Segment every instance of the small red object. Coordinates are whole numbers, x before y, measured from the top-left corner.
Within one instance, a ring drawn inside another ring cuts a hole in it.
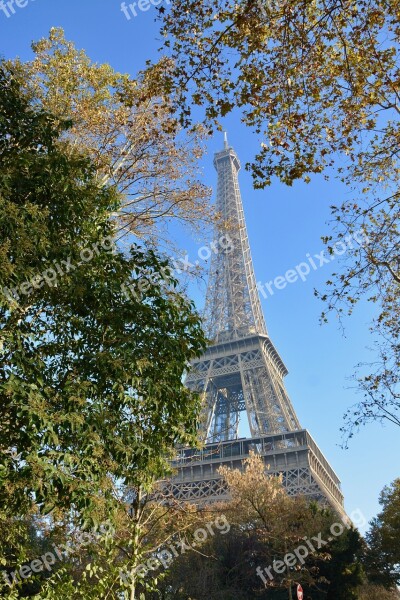
[[[298,600],[303,600],[304,595],[303,594],[303,589],[301,585],[299,583],[297,586],[297,596]]]

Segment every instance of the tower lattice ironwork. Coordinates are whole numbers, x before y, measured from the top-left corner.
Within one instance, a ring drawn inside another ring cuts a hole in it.
[[[224,149],[214,155],[214,164],[218,177],[216,207],[223,222],[228,223],[229,245],[225,244],[212,258],[205,308],[205,325],[211,344],[201,358],[194,362],[186,380],[186,385],[201,394],[203,401],[201,433],[206,445],[202,450],[180,449],[174,464],[176,471],[172,484],[174,494],[192,501],[220,499],[226,496],[225,486],[218,474],[218,469],[223,463],[239,469],[251,450],[261,454],[273,473],[283,473],[283,480],[289,494],[306,494],[327,502],[339,512],[343,512],[343,499],[338,478],[308,432],[301,427],[282,380],[288,371],[268,335],[261,307],[252,261],[238,179],[240,164],[236,153],[229,145],[225,134]],[[250,438],[239,438],[239,421],[242,414],[247,414]]]

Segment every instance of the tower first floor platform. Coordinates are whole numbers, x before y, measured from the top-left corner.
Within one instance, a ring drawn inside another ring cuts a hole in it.
[[[345,516],[342,493],[339,479],[307,430],[302,429],[286,433],[234,440],[205,445],[202,449],[177,449],[177,455],[172,464],[175,473],[171,483],[171,491],[175,497],[195,503],[229,500],[227,486],[217,471],[220,467],[225,466],[242,470],[244,460],[253,452],[262,457],[272,476],[282,474],[284,487],[289,495],[303,495],[329,506],[340,516]]]

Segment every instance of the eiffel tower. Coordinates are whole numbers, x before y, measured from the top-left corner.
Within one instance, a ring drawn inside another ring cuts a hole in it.
[[[259,298],[250,250],[238,180],[240,165],[237,155],[229,145],[225,134],[224,149],[215,154],[214,163],[218,176],[216,209],[230,226],[228,234],[231,242],[214,255],[211,262],[205,310],[205,321],[208,337],[212,342],[203,355],[193,363],[185,383],[189,388],[198,392],[203,399],[203,406],[200,432],[205,444],[201,450],[185,448],[179,449],[172,464],[176,473],[171,484],[176,497],[197,503],[228,499],[226,487],[217,470],[224,464],[232,468],[242,468],[244,459],[252,452],[261,455],[271,474],[282,474],[284,485],[290,495],[303,494],[329,505],[338,513],[344,515],[343,500],[339,479],[307,430],[302,429],[282,381],[288,371],[268,335]],[[239,423],[243,415],[247,415],[250,437],[239,438]],[[221,236],[221,231],[217,228],[216,234]]]

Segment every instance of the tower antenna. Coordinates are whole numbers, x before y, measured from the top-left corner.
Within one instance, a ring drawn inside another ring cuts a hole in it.
[[[226,130],[224,133],[224,148],[227,149],[229,148],[228,142],[228,138]]]

